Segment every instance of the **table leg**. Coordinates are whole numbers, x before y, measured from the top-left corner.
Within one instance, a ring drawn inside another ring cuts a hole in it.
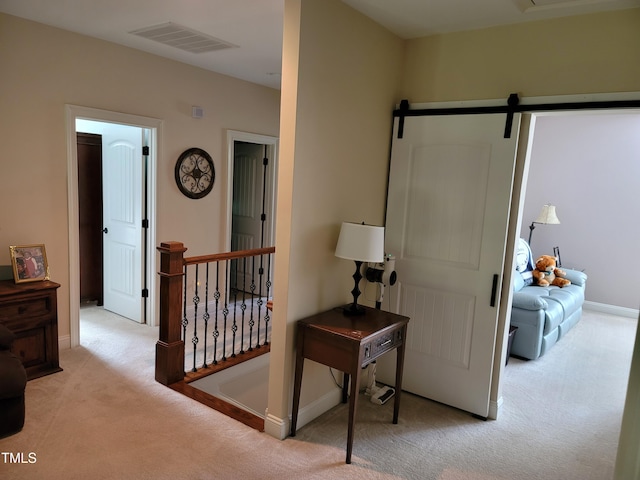
[[[348,373],[344,373],[343,376],[342,397],[342,404],[347,403],[348,397],[349,385],[349,381],[350,377]]]
[[[402,333],[402,342],[400,346],[396,348],[397,354],[396,370],[395,389],[394,409],[393,418],[393,424],[397,424],[399,414],[401,393],[403,373],[404,359],[404,354],[406,338],[406,326]]]
[[[298,342],[298,351],[296,357],[295,375],[294,382],[294,390],[290,436],[295,438],[297,423],[297,419],[299,407],[300,399],[301,386],[304,362],[304,358],[302,352],[302,343]]]
[[[354,431],[358,397],[359,393],[360,377],[361,367],[359,362],[353,366],[351,376],[351,388],[349,400],[348,436],[347,441],[346,463],[350,465],[351,461],[352,450],[354,435]]]

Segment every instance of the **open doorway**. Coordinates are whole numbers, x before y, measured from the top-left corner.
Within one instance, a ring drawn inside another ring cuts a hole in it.
[[[277,150],[277,138],[268,136],[234,131],[229,131],[227,136],[228,146],[228,156],[227,169],[228,173],[227,218],[227,251],[245,250],[275,245],[275,237]]]
[[[529,225],[536,217],[544,204],[554,204],[559,221],[559,225],[540,225],[535,229],[531,246],[534,256],[553,253],[555,247],[562,252],[562,267],[589,273],[587,305],[612,314],[637,318],[639,305],[634,273],[640,266],[640,260],[633,254],[640,240],[640,226],[628,220],[640,215],[640,204],[636,201],[638,180],[640,176],[640,140],[637,134],[640,124],[640,109],[541,113],[536,115],[531,148],[520,235],[525,241],[530,232]],[[605,258],[608,270],[616,272],[616,282],[598,273]]]
[[[148,128],[82,119],[76,119],[76,132],[79,137],[78,149],[79,229],[80,264],[80,300],[85,301],[98,297],[98,304],[110,311],[138,323],[146,323],[146,303],[143,299],[148,298],[145,237],[148,223],[146,216],[147,190],[146,182],[150,132]],[[101,149],[87,147],[89,134],[94,144],[99,143]],[[98,293],[96,286],[101,282],[103,291]],[[101,271],[102,278],[96,278]]]
[[[554,377],[555,386],[566,385],[566,404],[571,405],[574,411],[585,411],[612,430],[615,440],[618,434],[617,427],[621,424],[633,347],[638,315],[637,281],[625,277],[637,271],[635,249],[640,238],[640,228],[628,219],[637,217],[639,206],[635,200],[640,169],[637,162],[640,150],[637,132],[640,125],[640,110],[635,109],[611,110],[583,110],[535,114],[530,137],[528,165],[522,192],[522,208],[519,213],[522,223],[516,235],[527,240],[530,222],[535,219],[543,204],[551,203],[556,206],[560,224],[536,228],[532,248],[534,255],[552,254],[554,245],[562,246],[562,267],[584,271],[589,277],[582,321],[549,352],[536,360],[524,361],[517,359],[506,367],[503,379],[523,379],[522,385],[509,381],[505,384],[504,396],[513,405],[524,392],[530,396],[531,408],[522,408],[533,416],[537,405],[548,405],[535,396],[542,384],[534,379]],[[570,381],[575,379],[574,386],[597,392],[607,392],[605,409],[589,402],[600,397],[597,393],[580,395],[580,390],[569,388]],[[606,257],[607,269],[621,274],[613,280],[600,274],[601,264]],[[567,351],[574,354],[572,361],[560,356]],[[627,398],[627,411],[637,410]],[[510,265],[511,258],[507,255],[505,264]]]
[[[118,160],[112,163],[113,169],[103,171],[103,180],[108,176],[112,197],[118,200],[104,202],[103,209],[120,209],[116,216],[125,217],[128,221],[124,222],[135,228],[135,232],[123,230],[122,225],[102,224],[101,233],[104,243],[104,305],[121,305],[109,309],[141,323],[155,324],[156,299],[154,293],[156,262],[154,253],[155,237],[155,198],[157,146],[161,121],[154,119],[76,106],[67,106],[69,221],[70,310],[71,346],[80,345],[81,254],[80,239],[80,209],[78,165],[77,130],[101,136],[102,146],[112,150],[108,155],[115,155]],[[143,153],[144,144],[149,147],[142,159],[134,160],[133,152]],[[131,301],[127,306],[123,302],[123,293],[135,292],[136,296],[127,295]],[[136,237],[135,245],[123,241],[130,237]],[[130,198],[129,205],[121,202],[125,194]],[[108,247],[111,240],[114,248]],[[133,188],[134,183],[140,187]]]

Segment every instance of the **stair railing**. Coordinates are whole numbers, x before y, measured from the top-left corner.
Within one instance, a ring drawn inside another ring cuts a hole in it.
[[[158,248],[160,255],[160,272],[159,339],[156,344],[156,358],[155,379],[166,386],[181,381],[192,381],[269,351],[270,339],[270,316],[267,305],[272,289],[272,266],[275,247],[271,247],[184,258],[186,250],[182,242],[162,242]]]

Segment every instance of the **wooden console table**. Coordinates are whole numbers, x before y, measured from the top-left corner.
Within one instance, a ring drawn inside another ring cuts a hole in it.
[[[395,387],[396,391],[394,403],[393,423],[397,425],[400,403],[400,398],[408,317],[363,306],[366,314],[358,316],[346,316],[340,307],[297,321],[297,346],[291,433],[292,438],[296,433],[304,359],[308,359],[345,372],[343,388],[343,403],[346,403],[349,379],[351,377],[351,393],[349,403],[349,416],[346,458],[346,464],[351,463],[354,427],[361,369],[385,353],[397,348],[397,357]]]
[[[60,371],[59,360],[57,313],[57,289],[61,285],[51,281],[32,282],[15,284],[12,280],[0,281],[0,321],[17,336],[12,347],[12,352],[20,358],[26,370],[29,380]]]

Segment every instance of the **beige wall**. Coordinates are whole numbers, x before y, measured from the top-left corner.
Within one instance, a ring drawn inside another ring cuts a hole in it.
[[[286,0],[285,5],[285,44],[284,48],[277,240],[274,301],[274,331],[272,352],[269,398],[269,414],[284,422],[290,412],[294,322],[304,317],[349,301],[355,264],[333,256],[342,221],[364,221],[369,224],[383,225],[392,110],[397,96],[398,74],[401,67],[403,45],[400,39],[337,0]],[[336,389],[326,368],[306,362],[301,407]]]
[[[543,21],[414,39],[407,42],[407,59],[404,72],[401,96],[413,103],[424,102],[507,98],[510,93],[519,93],[522,97],[611,92],[640,91],[640,9],[628,10]]]
[[[69,300],[67,186],[67,159],[65,121],[65,103],[149,117],[163,120],[163,135],[158,166],[157,241],[182,240],[189,249],[187,256],[219,251],[225,246],[226,184],[226,129],[278,136],[280,91],[238,80],[106,42],[9,16],[0,13],[0,138],[0,189],[4,206],[0,211],[0,265],[10,264],[8,245],[16,244],[45,243],[52,279],[62,285],[59,291],[59,335],[69,335]],[[184,149],[196,146],[207,150],[215,160],[216,182],[212,194],[198,201],[187,199],[176,188],[173,171],[176,159]],[[199,121],[191,117],[192,104],[205,108],[205,117]]]
[[[525,97],[622,92],[640,92],[640,9],[621,11],[566,18],[421,38],[408,41],[400,98],[406,98],[412,103],[506,98],[513,92]],[[637,474],[638,438],[625,430],[621,439],[617,478],[628,478],[629,471]],[[640,412],[634,400],[637,396],[637,389],[629,392],[624,418],[637,422],[640,417]],[[491,400],[498,401],[500,397],[500,373],[503,366],[496,363],[492,385]],[[638,375],[638,364],[632,366],[631,379]],[[499,328],[505,329],[504,317]],[[503,348],[499,340],[498,350]]]

